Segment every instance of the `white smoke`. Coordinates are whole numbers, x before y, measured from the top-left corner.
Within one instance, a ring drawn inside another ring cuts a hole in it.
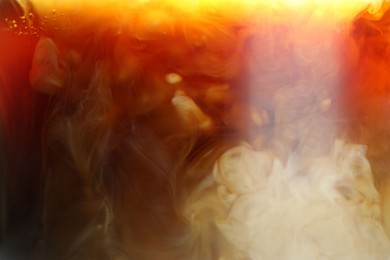
[[[292,1],[183,1],[68,1],[18,1],[25,9],[26,15],[35,10],[42,23],[42,29],[34,27],[32,31],[41,38],[36,48],[29,81],[35,90],[53,98],[44,129],[45,168],[48,172],[44,208],[45,246],[43,255],[94,256],[100,253],[112,258],[163,259],[384,259],[390,255],[390,242],[384,228],[381,200],[366,152],[370,147],[349,136],[344,100],[348,78],[349,47],[359,48],[352,38],[352,24],[354,19],[380,20],[387,8],[388,1]],[[70,196],[60,182],[73,187],[77,192]],[[77,225],[68,222],[67,213],[79,219]]]

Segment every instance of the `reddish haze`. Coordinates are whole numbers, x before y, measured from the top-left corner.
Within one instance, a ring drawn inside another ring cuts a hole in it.
[[[387,3],[366,9],[364,4],[348,9],[343,5],[323,8],[320,4],[299,6],[301,1],[291,1],[280,9],[248,8],[252,5],[222,6],[216,11],[207,5],[191,11],[152,2],[137,6],[89,6],[66,6],[24,5],[25,11],[12,1],[1,2],[0,59],[0,102],[1,224],[0,257],[34,257],[41,259],[312,259],[319,257],[345,259],[382,259],[390,254],[390,187],[388,183],[390,147],[390,62],[390,14],[385,12]]]

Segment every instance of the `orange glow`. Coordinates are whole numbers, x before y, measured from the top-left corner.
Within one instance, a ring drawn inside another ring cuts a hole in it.
[[[55,259],[59,256],[92,259],[198,260],[277,259],[385,259],[390,253],[390,128],[390,0],[41,0],[16,0],[25,11],[6,18],[0,31],[0,126],[4,128],[10,163],[8,169],[10,187],[17,187],[8,195],[18,208],[3,207],[17,216],[28,203],[29,187],[38,195],[27,219],[32,218],[34,230],[37,238],[30,253],[45,259]],[[20,184],[27,172],[37,185]],[[18,223],[10,218],[5,225]],[[35,168],[29,171],[30,160]]]
[[[389,0],[330,0],[326,1],[316,0],[184,0],[180,1],[174,0],[124,0],[120,1],[112,0],[104,0],[100,1],[88,0],[81,1],[75,0],[67,0],[61,1],[49,0],[45,1],[35,0],[31,0],[33,4],[42,15],[50,16],[52,10],[60,10],[60,12],[65,12],[79,13],[88,12],[92,17],[96,15],[105,15],[110,14],[117,18],[126,20],[133,16],[131,12],[136,12],[140,16],[144,8],[151,9],[155,8],[177,15],[189,15],[200,12],[216,13],[220,14],[228,15],[232,17],[241,16],[247,16],[252,17],[261,16],[263,12],[282,12],[284,15],[292,10],[297,11],[298,9],[305,12],[312,12],[317,16],[329,21],[336,20],[353,19],[360,11],[367,10],[371,14],[375,16],[380,16],[387,8]],[[22,6],[26,6],[25,0],[19,0]],[[154,18],[159,18],[161,15],[156,13]]]

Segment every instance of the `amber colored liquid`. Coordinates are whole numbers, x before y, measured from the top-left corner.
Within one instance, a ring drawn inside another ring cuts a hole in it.
[[[211,221],[228,215],[212,205],[217,201],[222,204],[213,189],[202,188],[212,176],[218,161],[225,152],[244,143],[252,150],[259,153],[265,151],[286,165],[293,153],[302,163],[328,154],[337,138],[343,138],[349,143],[367,145],[367,155],[374,178],[374,183],[382,198],[381,220],[388,232],[388,178],[390,149],[389,128],[389,13],[375,22],[363,16],[352,23],[347,31],[335,31],[329,27],[308,26],[306,31],[285,21],[273,24],[232,21],[211,13],[198,17],[169,19],[159,14],[151,14],[157,24],[147,24],[148,20],[137,20],[134,26],[92,19],[70,21],[72,27],[58,27],[55,17],[61,17],[61,9],[48,18],[38,17],[25,29],[18,30],[24,23],[12,5],[7,2],[3,8],[0,36],[0,105],[1,237],[5,254],[54,259],[216,259],[236,252]],[[196,220],[191,219],[192,209],[200,209]],[[237,188],[243,179],[228,189]]]

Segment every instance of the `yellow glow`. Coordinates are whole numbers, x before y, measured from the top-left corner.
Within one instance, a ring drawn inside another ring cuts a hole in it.
[[[216,12],[222,13],[226,12],[230,14],[236,13],[237,15],[254,13],[264,9],[273,10],[295,10],[299,9],[316,13],[325,16],[330,20],[348,18],[352,17],[366,9],[372,14],[379,14],[383,13],[383,8],[388,5],[390,0],[124,0],[120,1],[116,0],[59,0],[30,0],[39,12],[44,13],[50,12],[54,9],[64,11],[81,11],[88,10],[91,12],[97,10],[101,12],[115,14],[122,14],[137,10],[146,7],[163,7],[170,10],[189,12],[199,11]],[[26,0],[19,0],[22,6],[26,6]]]

